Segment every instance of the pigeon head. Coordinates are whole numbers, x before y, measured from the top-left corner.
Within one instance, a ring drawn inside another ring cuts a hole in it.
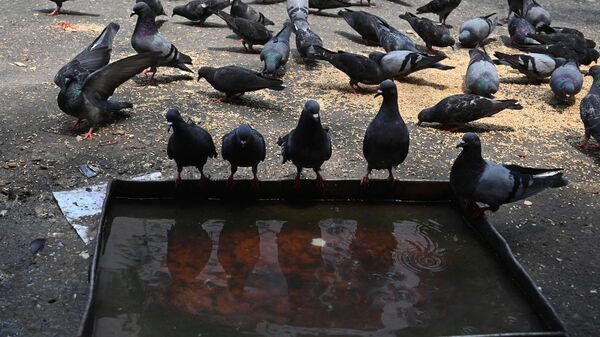
[[[480,139],[477,134],[470,132],[467,133],[465,133],[462,139],[462,142],[457,145],[457,148],[461,147],[462,148],[466,150],[473,149],[479,149],[480,151],[481,145]]]
[[[129,17],[136,15],[143,17],[148,16],[155,16],[154,12],[153,11],[146,3],[142,2],[137,2],[133,7],[132,12]]]
[[[449,34],[444,34],[441,39],[440,41],[441,43],[440,47],[446,47],[448,46],[453,47],[455,43],[455,41],[453,37]]]
[[[590,54],[590,60],[594,62],[595,63],[597,63],[599,58],[600,58],[600,52],[598,50],[594,49],[593,49],[589,52]]]
[[[467,30],[463,30],[459,35],[459,40],[462,46],[471,46],[475,45],[477,41],[477,37],[472,34],[471,33],[471,32]]]
[[[386,54],[382,52],[378,51],[374,51],[370,53],[369,53],[368,57],[372,60],[378,63],[380,63],[381,60]]]
[[[180,5],[173,8],[173,10],[172,17],[176,15],[183,16],[185,16],[185,9],[186,5]]]
[[[586,76],[590,76],[593,77],[594,81],[599,80],[600,80],[600,66],[596,65],[591,67],[590,67]]]
[[[434,109],[432,108],[426,108],[428,109],[423,109],[418,115],[418,121],[417,125],[421,125],[421,123],[426,122],[433,122],[433,116],[435,113]]]
[[[302,110],[301,120],[310,121],[314,121],[320,123],[320,107],[318,102],[314,100],[308,100],[305,104],[303,111]]]
[[[278,66],[281,61],[281,55],[280,55],[276,53],[268,53],[263,56],[264,64],[265,62],[264,69],[264,73],[269,74],[274,74],[277,72]]]
[[[392,80],[386,80],[382,82],[381,83],[375,97],[382,95],[384,98],[391,97],[397,97],[397,90],[396,86]]]
[[[172,108],[167,111],[166,116],[168,128],[166,132],[169,132],[172,126],[180,123],[184,121],[183,120],[178,109]]]
[[[203,78],[207,78],[213,72],[215,68],[209,67],[201,67],[198,71],[198,81]]]
[[[252,128],[247,124],[242,124],[237,128],[236,133],[236,135],[237,141],[241,144],[242,148],[250,141],[252,140]]]

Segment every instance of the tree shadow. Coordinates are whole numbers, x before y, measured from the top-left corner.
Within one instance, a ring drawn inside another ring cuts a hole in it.
[[[65,10],[61,9],[60,13],[56,15],[60,15],[81,16],[98,17],[101,15],[100,14],[81,12],[69,10]],[[54,9],[36,9],[33,11],[41,13],[48,14],[54,11]]]
[[[179,81],[183,81],[194,80],[194,78],[190,75],[156,75],[155,80],[156,84],[166,84]],[[145,86],[149,85],[149,77],[136,76],[131,79],[139,86]]]
[[[205,22],[193,21],[178,21],[176,22],[171,22],[174,24],[187,26],[192,27],[213,28],[227,28],[227,25],[218,23],[209,22],[203,21]]]
[[[223,51],[241,54],[254,55],[260,54],[260,53],[262,49],[258,50],[259,49],[254,48],[254,53],[246,51],[242,46],[239,47],[207,47],[208,50],[213,51]]]
[[[427,86],[440,90],[444,90],[448,88],[448,86],[433,82],[430,81],[424,78],[418,77],[410,76],[411,74],[407,75],[409,76],[399,78],[395,78],[395,80],[399,82],[412,84],[422,86]]]

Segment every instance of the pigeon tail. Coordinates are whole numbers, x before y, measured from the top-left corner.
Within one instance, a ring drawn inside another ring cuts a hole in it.
[[[315,50],[315,55],[314,53],[315,58],[324,60],[329,61],[332,57],[332,55],[336,54],[336,53],[321,46],[315,45],[314,46],[310,46]]]
[[[523,109],[523,106],[519,104],[517,100],[511,99],[507,99],[509,100],[498,100],[507,106],[504,108],[507,109],[519,110]]]
[[[123,109],[132,108],[133,108],[133,104],[129,102],[108,101],[107,101],[106,102],[106,106],[107,110],[115,112],[117,112]]]
[[[425,4],[427,5],[422,6],[418,8],[417,7],[416,13],[419,14],[430,13],[431,11],[429,7],[429,4]]]
[[[176,68],[189,72],[193,72],[192,73],[194,72],[188,67],[184,64],[182,63],[178,63],[176,66]]]
[[[445,65],[440,63],[435,63],[430,66],[432,68],[434,68],[440,70],[451,70],[456,68],[457,67]]]

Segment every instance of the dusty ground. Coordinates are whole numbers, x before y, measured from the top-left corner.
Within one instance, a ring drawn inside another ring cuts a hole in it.
[[[161,69],[158,87],[143,86],[143,81],[130,81],[117,90],[115,97],[136,103],[127,118],[97,130],[94,139],[81,141],[70,127],[72,119],[60,111],[56,103],[57,89],[51,81],[56,71],[93,39],[110,20],[122,24],[114,45],[113,60],[132,54],[129,39],[136,20],[128,16],[133,1],[115,0],[66,2],[66,10],[100,15],[64,15],[50,18],[36,10],[46,10],[54,4],[41,0],[4,3],[0,12],[0,120],[0,210],[8,210],[0,219],[0,336],[74,336],[86,301],[88,261],[79,253],[89,251],[65,221],[52,198],[51,191],[63,190],[159,170],[167,177],[173,177],[176,168],[166,157],[165,109],[175,107],[208,129],[216,140],[241,122],[250,122],[264,134],[268,142],[268,157],[260,172],[262,178],[277,179],[293,176],[294,167],[278,165],[277,137],[292,128],[305,100],[312,97],[321,103],[323,122],[331,128],[334,146],[332,159],[323,166],[325,178],[358,178],[366,167],[360,150],[364,130],[381,102],[371,94],[356,96],[347,91],[347,77],[326,63],[310,69],[297,64],[294,49],[284,80],[288,88],[281,92],[266,91],[248,94],[241,104],[208,102],[208,98],[219,96],[205,81],[184,80],[181,72]],[[559,190],[552,190],[529,199],[531,206],[520,202],[503,208],[490,217],[563,319],[572,336],[593,336],[600,330],[600,252],[598,245],[600,177],[600,151],[580,151],[576,146],[583,133],[578,111],[579,101],[591,85],[588,77],[575,105],[568,107],[551,107],[549,85],[531,86],[520,84],[521,75],[507,68],[498,68],[503,79],[498,98],[517,98],[526,108],[520,111],[507,111],[471,126],[482,135],[485,156],[494,160],[533,166],[563,166],[572,184]],[[465,50],[447,51],[451,59],[444,62],[458,68],[451,72],[429,70],[414,74],[398,85],[400,109],[411,130],[411,151],[405,163],[397,170],[397,178],[447,179],[461,134],[415,126],[417,112],[446,96],[460,92],[468,58]],[[236,64],[260,70],[259,56],[243,54],[241,46],[217,17],[209,19],[210,27],[188,26],[181,17],[173,17],[160,29],[181,51],[193,57],[195,70],[204,65],[218,66]],[[567,1],[544,1],[558,25],[574,26],[599,41],[598,10],[592,9],[593,1]],[[323,37],[326,47],[365,54],[376,49],[357,43],[357,38],[343,20],[333,17],[311,17],[313,29]],[[507,5],[502,1],[465,1],[447,21],[456,27],[466,18],[498,11],[504,17]],[[377,8],[369,9],[405,31],[410,27],[396,16],[411,8],[380,0]],[[275,22],[277,31],[286,16],[284,4],[256,6]],[[219,159],[209,162],[205,171],[220,180],[228,175],[228,166]],[[92,163],[103,170],[98,177],[88,180],[76,168],[83,163]],[[37,238],[47,238],[46,248],[36,255],[30,253],[30,242]],[[74,31],[61,30],[56,24],[67,19],[80,27]],[[168,13],[180,2],[163,2]],[[489,50],[506,50],[495,42]],[[251,176],[244,170],[238,171],[242,178]],[[494,34],[507,34],[504,26]],[[186,178],[197,173],[185,170]]]

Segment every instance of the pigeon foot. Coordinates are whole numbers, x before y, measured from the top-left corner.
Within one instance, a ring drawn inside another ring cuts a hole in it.
[[[230,175],[226,182],[226,186],[229,188],[232,188],[234,185],[234,179],[233,175]]]
[[[200,184],[203,186],[206,185],[210,181],[210,177],[207,176],[202,173],[201,174]]]
[[[316,184],[318,188],[322,191],[324,188],[324,180],[323,178],[318,171],[315,171],[316,175]]]
[[[216,102],[223,102],[227,99],[223,97],[218,97],[216,98],[210,98],[209,101]]]
[[[297,174],[294,180],[294,187],[297,191],[298,190],[301,188],[301,183],[300,174]]]
[[[179,174],[178,175],[175,181],[175,183],[176,187],[180,187],[182,183],[182,180]]]
[[[62,8],[58,7],[51,12],[52,13],[47,14],[47,16],[56,16],[54,15],[60,14],[60,9]]]
[[[79,118],[75,121],[74,121],[71,127],[72,130],[78,129],[80,126],[83,119]]]
[[[365,188],[367,188],[369,185],[369,175],[368,173],[366,174],[362,177],[360,185]]]
[[[90,128],[87,132],[81,135],[83,140],[84,139],[93,138],[93,128]]]

